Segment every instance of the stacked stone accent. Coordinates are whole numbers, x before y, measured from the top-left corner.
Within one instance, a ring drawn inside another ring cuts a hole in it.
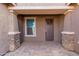
[[[75,52],[79,53],[79,41],[78,37],[75,41],[75,49],[74,47],[75,51]]]
[[[75,33],[73,32],[62,32],[62,43],[63,47],[67,49],[68,50],[74,51],[75,45]]]
[[[19,46],[20,48],[20,39],[19,34],[21,33],[18,32],[16,33],[9,33],[9,51],[13,51],[16,50]]]

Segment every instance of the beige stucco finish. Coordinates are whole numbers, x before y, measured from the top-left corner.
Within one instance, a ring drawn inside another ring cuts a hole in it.
[[[59,15],[61,16],[55,16],[54,23],[54,40],[58,42],[61,42],[62,39],[60,38],[62,37],[61,32],[63,31],[64,19],[64,15]]]
[[[0,4],[0,55],[1,55],[7,52],[9,48],[9,41],[8,37],[9,25],[9,20],[10,20],[9,16],[9,12],[7,8],[4,4]]]

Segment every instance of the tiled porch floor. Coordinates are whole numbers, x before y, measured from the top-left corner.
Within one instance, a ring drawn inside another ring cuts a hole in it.
[[[7,53],[5,56],[29,56],[27,55],[32,56],[74,56],[79,55],[73,52],[69,51],[68,51],[63,48],[62,47],[59,43],[51,41],[52,42],[47,41],[43,42],[37,42],[25,41],[26,42],[22,43],[21,47],[16,50],[17,51]]]

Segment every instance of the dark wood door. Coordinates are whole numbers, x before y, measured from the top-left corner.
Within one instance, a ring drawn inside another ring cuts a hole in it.
[[[45,35],[46,41],[53,41],[54,39],[54,32],[53,28],[54,30],[53,25],[53,19],[49,19],[51,18],[47,19],[46,20],[46,31]]]

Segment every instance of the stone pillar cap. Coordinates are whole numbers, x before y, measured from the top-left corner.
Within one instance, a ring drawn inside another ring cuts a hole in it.
[[[8,35],[11,35],[20,34],[20,32],[8,32]]]
[[[75,32],[71,32],[64,31],[60,33],[64,34],[75,34]]]

